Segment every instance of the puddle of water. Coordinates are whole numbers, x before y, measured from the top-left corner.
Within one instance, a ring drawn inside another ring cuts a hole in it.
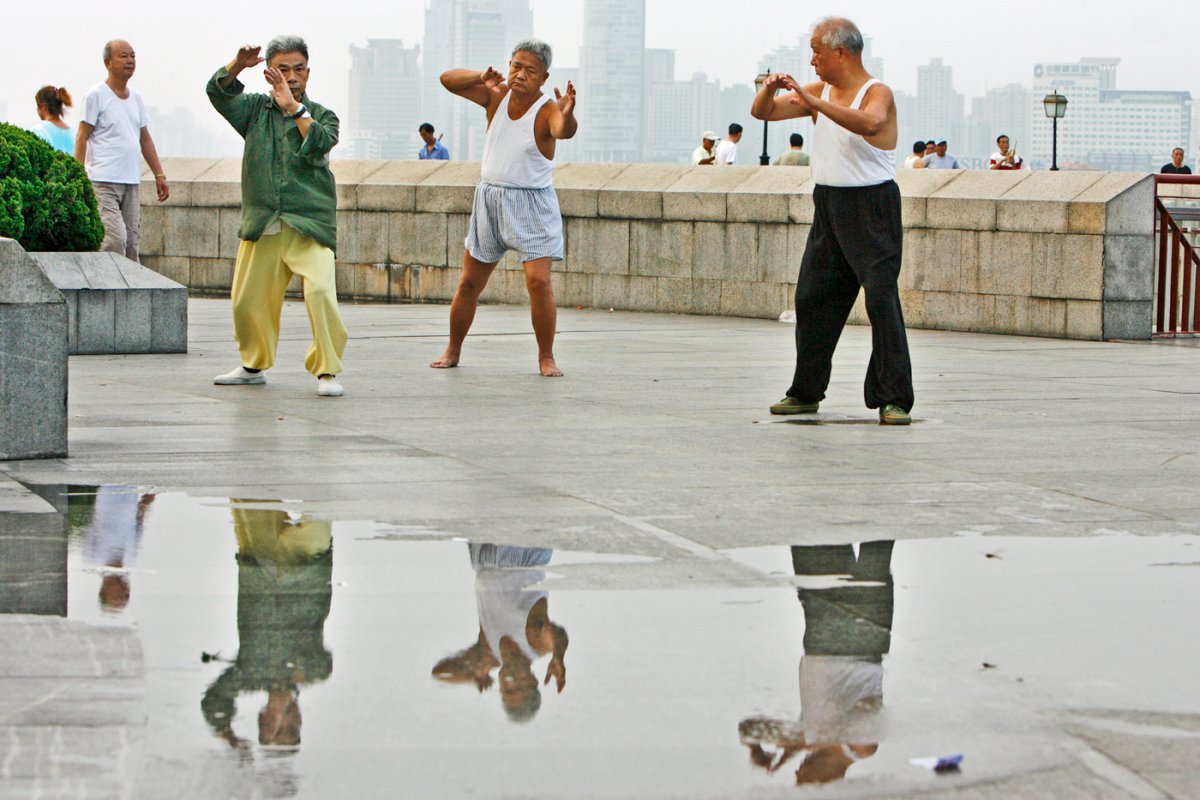
[[[1190,690],[1200,649],[1200,589],[1192,577],[1200,538],[1110,536],[1086,539],[1024,539],[989,537],[732,550],[719,555],[762,576],[760,589],[621,590],[621,571],[671,568],[653,558],[459,542],[440,532],[363,522],[322,521],[299,502],[199,499],[122,487],[41,487],[69,517],[68,618],[106,625],[135,626],[144,653],[146,729],[136,785],[184,796],[374,796],[385,785],[406,796],[723,797],[810,782],[828,783],[846,797],[941,788],[1052,766],[1069,758],[1052,717],[1055,711],[1096,708],[1200,714],[1200,699]],[[966,753],[962,774],[942,777],[914,768],[910,758]],[[602,586],[578,579],[557,590],[554,576],[587,576],[583,570],[607,569]]]

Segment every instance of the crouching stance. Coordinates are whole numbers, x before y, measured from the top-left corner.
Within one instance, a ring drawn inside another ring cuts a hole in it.
[[[213,379],[217,385],[265,384],[265,370],[273,366],[279,334],[283,298],[293,275],[300,275],[313,337],[305,362],[307,370],[318,378],[318,395],[338,397],[344,392],[338,377],[347,337],[338,309],[335,284],[336,192],[328,154],[337,142],[339,121],[333,112],[311,101],[304,91],[309,76],[307,45],[298,37],[278,37],[267,44],[265,77],[271,89],[269,94],[249,94],[237,77],[241,71],[264,62],[258,46],[242,46],[234,60],[214,73],[206,89],[213,106],[245,140],[242,168],[242,218],[232,291],[234,326],[242,363],[237,369]]]
[[[462,345],[472,323],[480,295],[500,259],[509,250],[517,251],[523,263],[541,374],[548,377],[562,376],[552,353],[557,313],[551,283],[551,263],[563,259],[564,242],[561,213],[551,179],[556,140],[573,138],[578,127],[574,116],[575,89],[569,81],[564,95],[554,89],[554,101],[542,93],[551,60],[551,48],[541,41],[527,40],[515,45],[507,79],[490,67],[483,71],[449,70],[440,79],[449,91],[486,108],[488,123],[480,180],[475,192],[462,274],[450,308],[450,341],[443,355],[429,366],[447,368],[458,366]]]

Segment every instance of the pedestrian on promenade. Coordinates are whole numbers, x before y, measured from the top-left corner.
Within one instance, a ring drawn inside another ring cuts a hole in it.
[[[72,105],[71,97],[65,88],[47,85],[40,88],[35,95],[36,108],[40,121],[31,131],[59,151],[69,155],[74,153],[76,134],[63,119],[66,108]]]
[[[743,134],[743,127],[737,123],[731,123],[728,128],[728,136],[717,145],[715,152],[715,165],[720,166],[734,166],[737,162],[737,145]]]
[[[713,149],[717,139],[716,134],[711,131],[705,131],[702,135],[702,144],[692,153],[692,161],[693,165],[713,165],[715,162],[715,155]]]
[[[311,100],[305,92],[310,75],[308,47],[302,38],[282,35],[267,44],[265,77],[271,89],[268,94],[247,93],[237,76],[246,69],[264,62],[259,45],[244,45],[229,64],[218,69],[207,84],[207,94],[214,107],[245,140],[242,163],[242,218],[231,294],[235,335],[242,362],[238,368],[213,378],[216,385],[253,385],[266,383],[265,371],[274,365],[284,295],[293,275],[300,275],[313,338],[305,360],[306,369],[318,378],[318,396],[339,397],[344,391],[339,379],[347,336],[338,308],[335,279],[336,217],[336,184],[329,166],[329,152],[338,142],[339,122],[335,113]]]
[[[1172,152],[1172,161],[1161,168],[1160,174],[1192,174],[1191,168],[1183,164],[1185,153],[1183,148],[1177,147]]]
[[[911,155],[906,158],[903,166],[907,169],[922,169],[926,167],[924,160],[924,156],[926,148],[926,142],[918,140],[913,145],[912,151]]]
[[[794,379],[783,400],[770,407],[773,414],[816,413],[829,384],[834,349],[861,287],[872,330],[872,353],[865,381],[865,401],[868,408],[878,408],[881,424],[908,425],[913,396],[910,361],[897,282],[901,266],[902,236],[900,193],[894,180],[897,121],[893,92],[862,66],[863,35],[848,19],[832,17],[818,22],[811,35],[812,62],[819,80],[804,86],[788,75],[770,75],[753,102],[752,113],[756,118],[776,121],[808,116],[814,123],[811,141],[815,212],[799,274],[795,298],[797,358]],[[784,103],[774,97],[779,89],[791,89]]]
[[[111,40],[103,46],[103,61],[108,73],[107,79],[93,86],[85,95],[83,118],[79,125],[75,143],[75,158],[85,166],[94,188],[105,233],[100,250],[120,254],[137,262],[140,236],[140,206],[139,193],[143,157],[155,176],[157,200],[164,203],[169,197],[169,186],[148,127],[150,122],[140,93],[127,86],[136,69],[135,50],[126,40]]]
[[[774,165],[791,166],[809,166],[810,162],[809,155],[803,151],[804,139],[802,135],[798,133],[792,133],[789,138],[790,148],[775,159]]]
[[[944,138],[936,142],[935,151],[932,155],[926,155],[924,159],[926,167],[933,169],[962,169],[961,165],[954,156],[948,155],[948,142]]]
[[[1023,159],[1017,155],[1014,149],[1010,149],[1010,141],[1008,135],[1002,134],[997,138],[998,150],[992,154],[990,158],[989,169],[1004,171],[1019,170],[1023,168]]]
[[[419,160],[450,160],[448,149],[442,144],[440,136],[434,137],[435,130],[431,123],[425,122],[419,128],[419,133],[424,144],[419,148],[418,155]]]
[[[553,99],[542,92],[553,56],[550,46],[544,42],[528,38],[513,47],[507,80],[490,66],[484,70],[454,69],[443,73],[440,80],[447,90],[485,108],[488,122],[481,167],[481,179],[475,191],[464,256],[463,271],[450,308],[450,339],[444,354],[429,365],[434,368],[452,368],[459,364],[462,345],[473,321],[479,297],[501,257],[509,250],[517,251],[523,264],[541,375],[552,378],[563,375],[553,356],[556,310],[551,283],[551,264],[564,258],[563,222],[552,179],[556,141],[573,138],[577,130],[575,86],[569,81],[563,94],[555,88]]]
[[[930,139],[925,142],[924,155],[927,156],[933,155],[936,151],[936,140]]]

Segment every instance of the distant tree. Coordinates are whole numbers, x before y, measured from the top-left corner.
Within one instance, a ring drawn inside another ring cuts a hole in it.
[[[104,229],[98,213],[94,191],[83,167],[69,155],[58,152],[34,134],[12,125],[0,123],[0,235],[18,240],[27,251],[96,251],[103,239]]]

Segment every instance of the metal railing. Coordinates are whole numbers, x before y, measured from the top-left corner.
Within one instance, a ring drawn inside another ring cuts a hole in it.
[[[1154,336],[1200,335],[1200,176],[1159,174],[1155,178],[1156,189],[1155,208],[1155,246]]]

